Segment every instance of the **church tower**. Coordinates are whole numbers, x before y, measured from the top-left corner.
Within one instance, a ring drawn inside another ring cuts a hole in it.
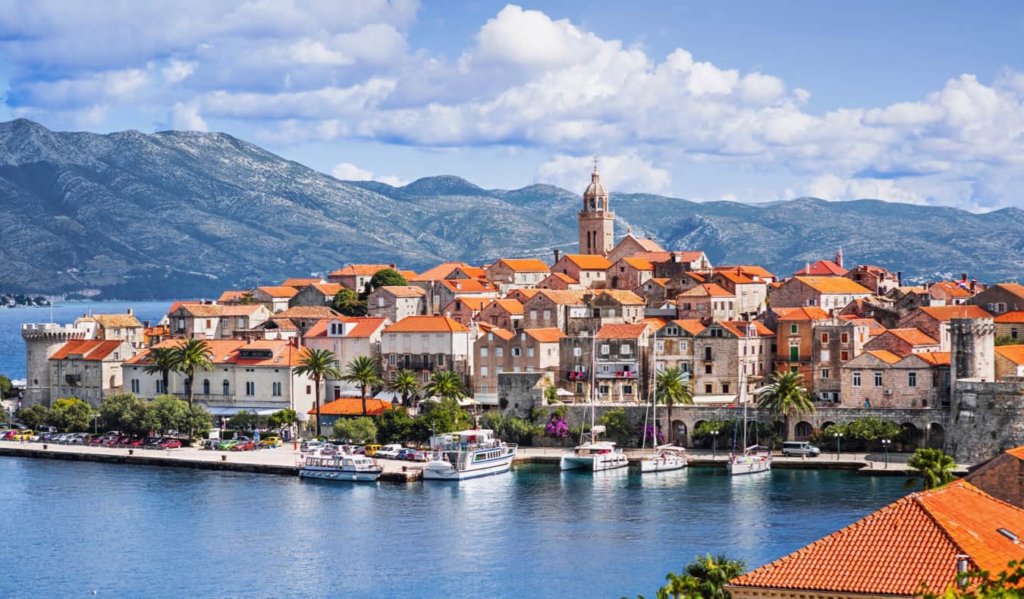
[[[583,195],[583,208],[578,214],[579,242],[579,253],[584,254],[606,255],[614,246],[614,228],[615,214],[609,208],[609,200],[607,192],[601,183],[596,159],[590,183]]]

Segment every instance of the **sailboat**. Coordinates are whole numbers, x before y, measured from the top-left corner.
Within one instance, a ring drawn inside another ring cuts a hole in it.
[[[640,461],[640,473],[662,472],[679,470],[686,467],[688,462],[685,448],[668,444],[654,447],[654,452],[650,454],[644,453]],[[654,431],[652,445],[657,444],[657,395],[656,397],[657,331],[654,335],[654,347],[651,370],[651,384],[649,388],[650,406],[653,413]],[[647,427],[645,423],[642,447],[646,451]]]
[[[590,440],[583,443],[583,433],[581,433],[581,443],[575,447],[572,453],[564,454],[560,460],[560,467],[561,471],[572,470],[583,470],[597,472],[628,467],[628,458],[613,442],[597,440],[597,435],[606,431],[604,426],[595,426],[595,401],[596,379],[595,367],[596,333],[592,333],[590,393]]]
[[[741,455],[731,454],[727,466],[728,473],[732,475],[751,474],[769,471],[771,467],[771,453],[760,449],[758,445],[747,446],[747,413],[746,382],[745,364],[741,370],[740,391],[740,400],[743,405],[743,444],[744,450]],[[751,322],[748,326],[747,338],[756,333],[750,330],[755,326]]]

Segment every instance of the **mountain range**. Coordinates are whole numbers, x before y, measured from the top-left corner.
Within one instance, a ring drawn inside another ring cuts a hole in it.
[[[455,176],[427,177],[398,188],[372,181],[341,181],[226,134],[171,131],[148,134],[132,131],[105,134],[52,131],[37,123],[22,119],[0,123],[0,292],[82,293],[129,299],[212,296],[224,289],[276,283],[287,277],[329,272],[349,262],[393,263],[416,271],[450,259],[482,264],[500,257],[542,257],[550,262],[553,248],[568,252],[576,250],[576,216],[587,179],[581,176],[579,193],[548,185],[533,185],[514,190],[484,189]],[[1018,280],[1024,258],[1024,211],[1012,208],[981,214],[955,209],[864,200],[832,202],[811,198],[765,204],[690,201],[657,195],[612,193],[611,204],[617,215],[616,232],[654,237],[667,249],[703,249],[714,263],[757,263],[785,276],[812,260],[831,257],[842,246],[847,264],[869,263],[901,271],[909,281],[969,274],[983,281]]]

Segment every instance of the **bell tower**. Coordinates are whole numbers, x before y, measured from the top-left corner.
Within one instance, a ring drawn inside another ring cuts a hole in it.
[[[608,195],[600,180],[597,161],[595,157],[591,181],[583,195],[583,208],[578,214],[579,242],[579,253],[586,254],[606,255],[614,246],[614,228],[615,214],[609,208],[609,200]]]

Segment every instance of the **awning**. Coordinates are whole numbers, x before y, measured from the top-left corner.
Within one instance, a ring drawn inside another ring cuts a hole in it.
[[[254,413],[260,416],[267,416],[279,411],[279,409],[243,407],[218,407],[208,408],[208,412],[214,416],[232,416],[242,411]]]

